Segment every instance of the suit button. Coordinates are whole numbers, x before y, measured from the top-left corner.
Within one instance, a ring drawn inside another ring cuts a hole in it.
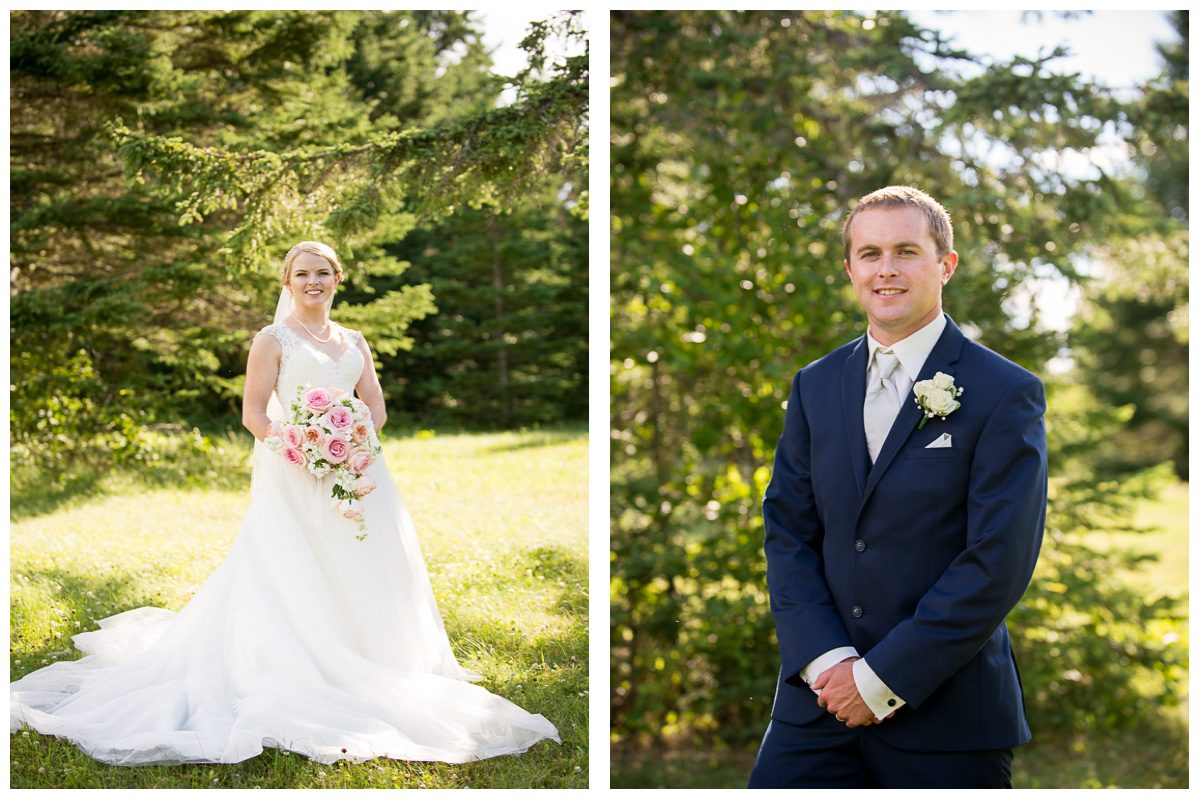
[[[857,552],[863,552],[866,548],[866,544],[864,540],[859,539],[854,542],[854,547]]]
[[[851,610],[852,616],[856,618],[862,617],[863,611],[861,607],[856,605]]]

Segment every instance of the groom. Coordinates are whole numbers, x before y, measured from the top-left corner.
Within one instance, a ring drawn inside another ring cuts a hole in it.
[[[843,234],[845,269],[869,321],[867,334],[808,365],[795,376],[764,507],[767,578],[782,664],[770,723],[751,777],[750,788],[981,788],[1010,786],[1012,748],[1030,741],[1020,682],[1004,620],[1030,582],[1041,542],[1048,494],[1043,385],[1033,374],[968,339],[941,309],[941,291],[957,267],[949,215],[941,205],[919,190],[893,185],[862,198],[846,221]]]

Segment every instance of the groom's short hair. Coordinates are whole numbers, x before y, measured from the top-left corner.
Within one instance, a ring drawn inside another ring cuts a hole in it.
[[[939,259],[943,258],[953,250],[953,232],[950,216],[944,207],[926,193],[909,186],[889,186],[872,192],[861,198],[847,218],[843,228],[843,240],[844,258],[848,264],[850,253],[850,229],[855,216],[862,211],[879,208],[885,209],[909,207],[916,208],[924,214],[937,249],[937,255]]]

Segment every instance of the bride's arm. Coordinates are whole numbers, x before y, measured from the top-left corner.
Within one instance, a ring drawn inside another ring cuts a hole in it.
[[[277,380],[282,349],[277,339],[272,334],[257,335],[253,341],[248,359],[243,398],[243,425],[260,441],[266,438],[271,421],[267,414],[267,406]]]
[[[358,396],[369,408],[375,432],[379,433],[387,418],[383,393],[376,371],[372,355],[364,337],[359,336],[357,345],[364,359],[364,368],[356,389]]]

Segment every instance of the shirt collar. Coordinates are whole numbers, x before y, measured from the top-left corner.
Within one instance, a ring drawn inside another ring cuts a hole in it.
[[[890,349],[897,356],[899,364],[911,381],[915,381],[946,326],[946,316],[940,312],[936,317],[924,326],[903,339],[887,347],[879,343],[871,334],[869,328],[866,336],[869,352],[867,367],[868,372],[874,367],[876,348]]]

